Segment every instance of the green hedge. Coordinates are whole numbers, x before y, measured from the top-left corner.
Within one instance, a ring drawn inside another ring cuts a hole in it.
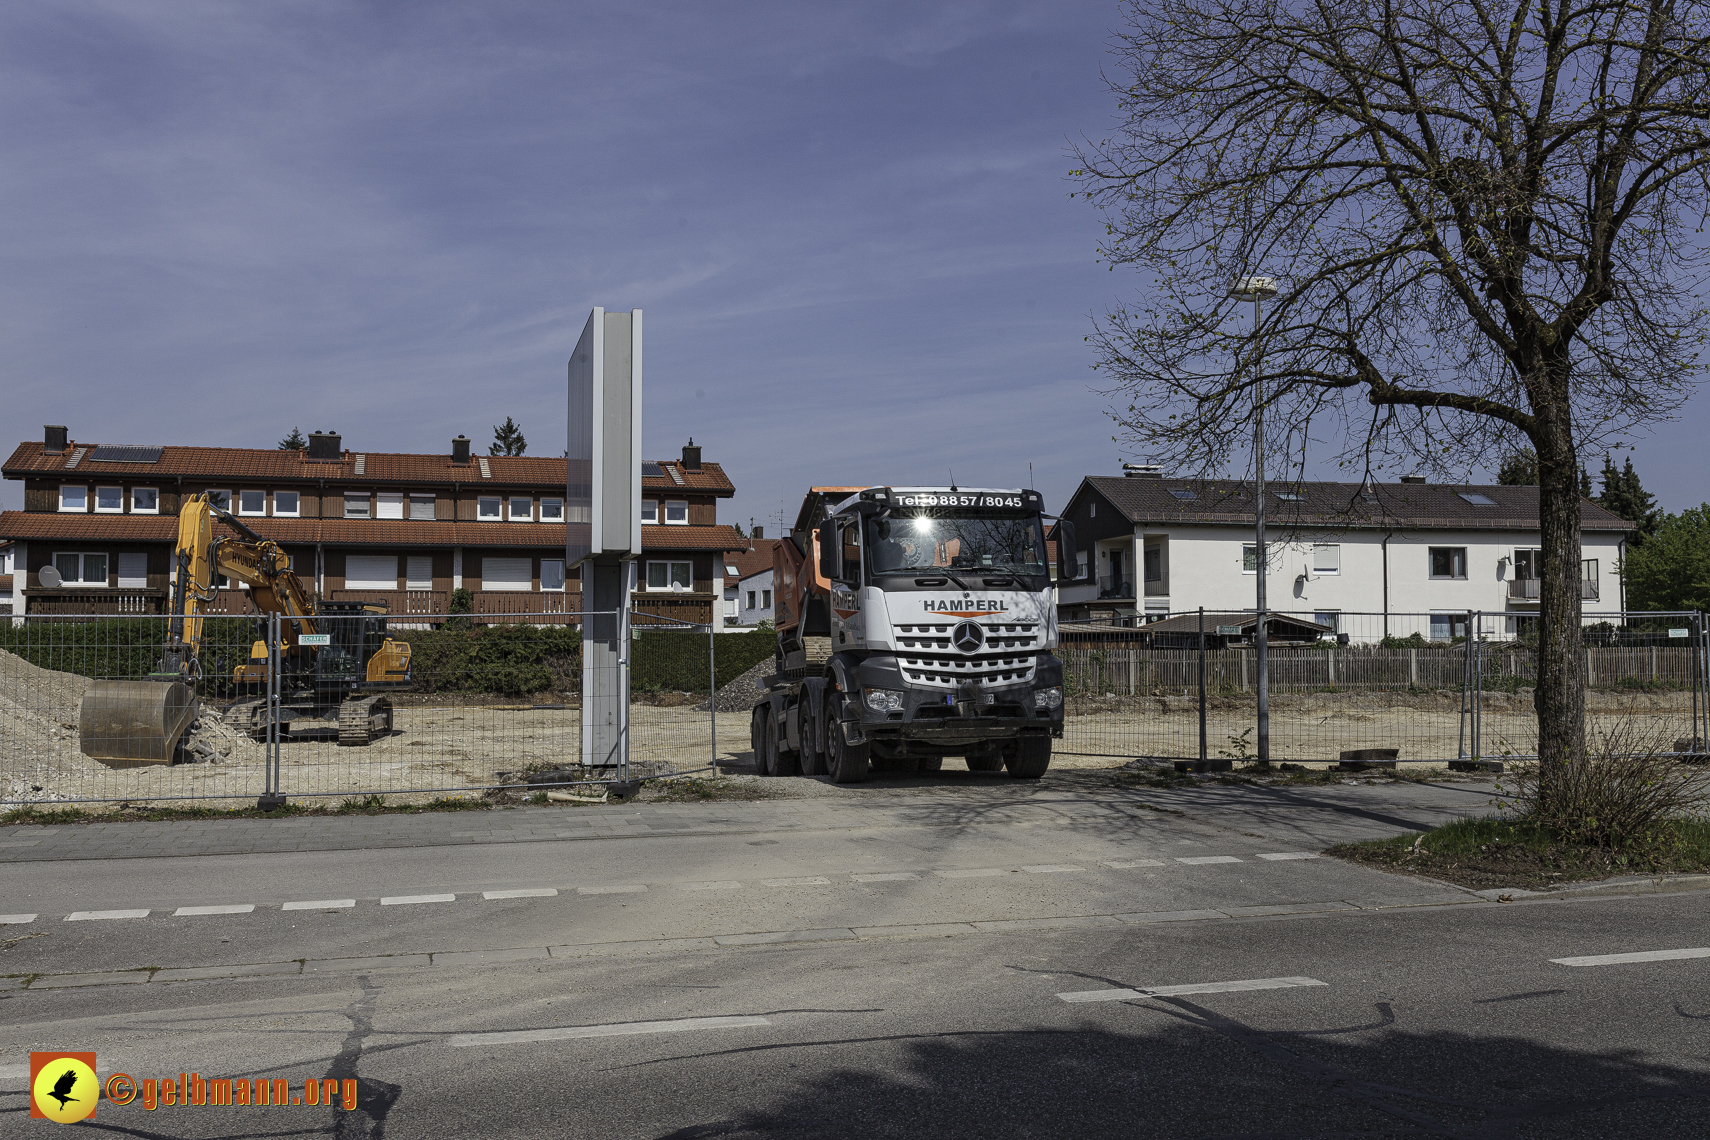
[[[411,668],[415,692],[478,692],[517,696],[550,691],[577,691],[580,683],[581,633],[574,627],[537,627],[521,624],[465,627],[455,618],[438,631],[394,631],[392,636],[412,645]]]
[[[94,620],[29,621],[20,625],[0,621],[0,648],[39,667],[96,679],[143,679],[154,670],[168,637],[168,618],[109,618]],[[205,618],[201,654],[204,676],[203,695],[230,696],[235,690],[229,680],[232,670],[248,658],[253,642],[264,634],[255,619],[238,617]]]
[[[631,687],[634,692],[667,690],[690,692],[708,692],[707,634],[703,632],[651,631],[643,630],[634,638],[631,661]],[[748,633],[712,634],[718,686],[723,686],[761,661],[775,656],[776,636],[772,630],[755,630]]]

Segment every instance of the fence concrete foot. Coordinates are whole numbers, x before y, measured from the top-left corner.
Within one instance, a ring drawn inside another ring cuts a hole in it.
[[[1182,760],[1174,761],[1174,769],[1178,774],[1220,772],[1233,771],[1233,763],[1230,759],[1209,760]]]
[[[1500,774],[1504,771],[1504,763],[1498,760],[1468,759],[1470,760],[1452,760],[1448,762],[1448,766],[1451,771],[1462,772],[1484,772]]]
[[[286,806],[286,795],[278,793],[268,793],[258,797],[257,806],[258,810],[269,812],[281,809]]]

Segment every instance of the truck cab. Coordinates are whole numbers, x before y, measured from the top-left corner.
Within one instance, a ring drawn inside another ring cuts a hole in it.
[[[962,756],[970,769],[1035,778],[1048,768],[1052,740],[1062,735],[1063,691],[1040,494],[1033,490],[942,487],[816,488],[809,496],[788,541],[779,544],[778,673],[753,718],[757,760],[764,769],[828,774],[842,783],[876,770],[935,771],[947,756]]]

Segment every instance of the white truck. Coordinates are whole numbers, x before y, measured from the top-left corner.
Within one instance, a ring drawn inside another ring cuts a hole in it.
[[[751,715],[751,739],[761,775],[827,775],[840,784],[864,780],[870,771],[929,772],[938,770],[946,756],[962,756],[971,771],[1007,771],[1013,778],[1038,779],[1049,767],[1053,740],[1063,735],[1063,684],[1041,496],[1034,490],[948,487],[815,487],[806,495],[794,527],[775,547],[776,667]],[[1058,521],[1058,580],[1078,578],[1072,526]]]

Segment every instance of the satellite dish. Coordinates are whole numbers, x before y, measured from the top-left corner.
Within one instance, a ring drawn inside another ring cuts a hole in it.
[[[46,588],[56,588],[61,586],[63,582],[61,575],[54,566],[43,566],[37,574],[40,585]]]

